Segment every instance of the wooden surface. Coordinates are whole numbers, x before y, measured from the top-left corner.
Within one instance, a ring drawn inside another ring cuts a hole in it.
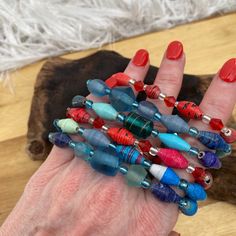
[[[40,161],[33,161],[28,158],[24,150],[25,146],[25,136],[27,128],[27,122],[34,84],[36,76],[44,62],[40,62],[24,68],[16,72],[11,75],[11,83],[14,89],[14,94],[10,93],[8,88],[4,88],[0,85],[0,128],[1,126],[0,138],[0,223],[2,223],[13,207],[21,194],[27,181],[40,165]],[[185,72],[199,74],[215,73],[227,59],[236,56],[236,14],[228,15],[182,26],[156,33],[153,33],[107,45],[102,49],[115,50],[127,57],[132,57],[136,50],[140,48],[146,48],[150,52],[151,64],[159,65],[163,53],[169,41],[177,39],[184,43],[185,51],[187,58],[187,63]],[[175,229],[183,235],[208,235],[236,235],[236,206],[221,202],[208,201],[208,204],[203,204],[196,216],[190,218],[181,215],[177,225]],[[63,56],[66,58],[71,59],[83,57],[99,49],[94,49]]]

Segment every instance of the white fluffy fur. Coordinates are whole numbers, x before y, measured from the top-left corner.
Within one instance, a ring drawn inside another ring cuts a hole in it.
[[[95,47],[99,47],[105,43],[113,42],[122,38],[126,38],[146,32],[155,31],[209,16],[213,14],[219,14],[236,10],[236,0],[131,0],[118,0],[114,1],[108,0],[0,0],[0,73],[1,71],[0,80],[4,78],[7,71],[16,69],[41,59],[62,54],[66,52],[70,52]]]

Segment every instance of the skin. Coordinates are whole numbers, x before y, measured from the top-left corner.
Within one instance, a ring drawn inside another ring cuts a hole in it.
[[[179,235],[172,231],[176,223],[178,216],[178,209],[176,205],[172,204],[163,203],[154,198],[150,192],[139,188],[129,187],[125,184],[123,176],[110,177],[104,176],[96,172],[90,167],[82,159],[75,157],[70,149],[61,149],[54,146],[46,161],[41,166],[31,178],[27,184],[20,199],[0,229],[0,235],[32,235],[39,236],[64,235],[87,235],[133,235],[138,236],[153,235]],[[219,78],[217,73],[213,80],[200,105],[201,109],[208,114],[221,119],[226,123],[231,113],[236,101],[236,83],[229,84],[223,81]],[[155,82],[161,89],[163,93],[177,97],[181,86],[185,61],[185,54],[177,60],[168,60],[164,54]],[[134,65],[131,60],[125,71],[128,75],[137,80],[143,80],[149,67],[149,61],[146,66],[140,67]],[[171,114],[172,110],[165,107],[159,100],[157,104],[161,112],[167,114]],[[200,129],[208,128],[200,122],[194,121],[190,123]],[[185,173],[178,171],[178,173],[188,179],[191,178]],[[190,142],[197,146],[197,142],[189,139]],[[89,98],[95,100],[90,94]]]

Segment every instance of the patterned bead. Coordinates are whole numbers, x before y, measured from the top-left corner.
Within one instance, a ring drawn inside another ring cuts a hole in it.
[[[117,116],[118,116],[118,112],[109,104],[105,103],[93,103],[92,108],[97,115],[104,119],[109,120],[116,120]]]
[[[138,92],[143,91],[144,87],[144,85],[143,81],[135,81],[134,85],[133,85],[136,91]]]
[[[204,151],[206,152],[200,152],[198,155],[198,157],[202,165],[208,168],[218,169],[221,168],[221,163],[219,159],[216,155],[215,153],[208,151]]]
[[[180,200],[179,204],[179,208],[182,213],[188,216],[192,216],[192,215],[196,214],[198,207],[197,202],[187,198],[184,198]]]
[[[200,167],[195,167],[195,169],[192,173],[192,174],[194,178],[196,183],[199,183],[202,187],[203,185],[204,189],[208,189],[212,186],[213,182],[213,178],[211,174],[207,171]]]
[[[155,114],[159,112],[158,108],[152,103],[148,101],[141,101],[141,103],[140,101],[137,109],[138,113],[139,114],[145,118],[148,119],[153,120],[153,119],[155,115]]]
[[[147,120],[139,115],[133,112],[130,112],[126,117],[124,123],[124,127],[126,128],[134,134],[142,138],[146,138],[151,135],[151,133],[153,129],[153,122],[148,120]]]
[[[234,143],[236,140],[236,130],[235,130],[231,128],[229,128],[231,129],[227,128],[227,132],[225,133],[221,132],[220,134],[227,143]]]
[[[188,165],[188,162],[183,155],[179,152],[173,149],[160,148],[159,150],[158,148],[158,152],[157,154],[165,165],[169,167],[181,169],[186,169]]]
[[[221,130],[224,126],[223,122],[222,121],[222,120],[215,118],[211,118],[210,122],[209,123],[209,124],[213,130]]]
[[[110,102],[115,109],[120,112],[127,112],[132,110],[133,109],[132,105],[135,101],[135,99],[136,99],[133,91],[131,87],[118,87],[112,89],[110,94],[109,95]]]
[[[106,85],[104,81],[97,79],[93,79],[95,80],[88,80],[87,83],[87,87],[90,93],[91,93],[95,96],[100,97],[102,97],[106,95],[110,92],[110,90],[107,85]]]
[[[74,134],[78,133],[79,127],[79,125],[73,120],[68,118],[66,119],[55,120],[54,123],[58,128],[60,128],[61,131],[69,134]]]
[[[176,98],[173,96],[168,96],[164,98],[164,101],[167,107],[174,107],[175,106]]]
[[[195,103],[186,101],[180,101],[177,103],[177,107],[176,107],[180,114],[187,118],[192,119],[201,119],[203,115],[203,113],[200,109]]]
[[[128,170],[127,174],[125,176],[126,182],[128,186],[142,187],[141,186],[141,184],[143,180],[144,180],[147,175],[147,172],[142,166],[138,165],[131,165],[129,169]]]
[[[72,102],[72,106],[75,107],[84,107],[85,105],[85,103],[87,99],[83,96],[78,95],[74,97],[73,96]]]
[[[102,128],[103,125],[105,125],[105,121],[99,117],[96,117],[94,120],[92,126],[93,124],[93,127],[98,129]]]
[[[114,127],[110,127],[107,132],[107,133],[111,138],[114,141],[119,144],[126,145],[134,145],[135,140],[136,140],[131,132],[124,128]]]
[[[144,159],[146,158],[139,153],[134,147],[130,146],[117,145],[116,148],[116,152],[120,154],[122,157],[122,161],[123,161],[130,164],[143,164],[146,159]]]
[[[179,151],[183,151],[187,152],[189,151],[191,147],[187,142],[177,135],[173,134],[165,133],[160,133],[159,132],[158,137],[167,147],[179,150]]]
[[[48,137],[50,142],[53,144],[54,144],[59,147],[64,148],[62,147],[67,147],[72,140],[71,139],[69,136],[63,133],[59,132],[55,132],[53,133],[49,133]]]
[[[168,131],[176,133],[188,133],[189,129],[189,125],[183,119],[177,115],[162,115],[160,119],[160,121],[168,130]]]
[[[120,163],[119,158],[109,153],[98,150],[95,150],[93,155],[91,159],[90,160],[90,164],[92,168],[101,173],[108,176],[115,176],[119,170],[119,167]]]
[[[181,198],[174,190],[167,185],[157,182],[155,182],[151,184],[150,190],[156,198],[164,202],[175,203],[179,203],[179,202]]]
[[[90,118],[90,114],[86,112],[87,111],[83,108],[68,108],[66,114],[67,117],[70,118],[79,123],[88,123],[88,122]]]
[[[111,142],[106,136],[105,134],[97,130],[91,129],[85,129],[83,132],[82,136],[86,139],[88,143],[89,143],[93,146],[104,149],[108,147],[110,147],[109,146]]]
[[[147,97],[153,99],[157,99],[160,93],[160,88],[156,85],[147,85],[144,87]]]
[[[149,152],[149,151],[152,146],[152,145],[149,140],[140,140],[139,139],[138,146],[142,152]]]
[[[222,137],[219,134],[207,131],[199,131],[198,136],[197,134],[197,139],[203,144],[207,147],[211,149],[215,149],[220,150],[227,152],[230,148],[228,143],[226,143]]]

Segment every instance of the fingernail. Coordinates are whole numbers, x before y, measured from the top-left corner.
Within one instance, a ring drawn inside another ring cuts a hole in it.
[[[142,67],[146,65],[149,59],[149,55],[147,51],[145,49],[141,49],[139,50],[138,50],[132,60],[132,62],[134,65]]]
[[[174,42],[171,42],[168,46],[166,53],[166,57],[171,60],[176,60],[180,58],[182,56],[183,52],[183,46],[181,42],[177,41],[172,41]]]
[[[235,82],[236,80],[236,60],[235,58],[231,58],[233,59],[230,59],[226,62],[225,63],[222,67],[220,71],[219,76],[223,81],[231,83],[231,82]]]

